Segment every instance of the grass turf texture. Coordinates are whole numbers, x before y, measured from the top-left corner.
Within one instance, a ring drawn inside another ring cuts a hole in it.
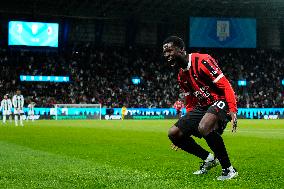
[[[233,134],[229,132],[230,125],[223,135],[232,162],[239,172],[239,177],[229,181],[217,181],[216,177],[221,173],[220,165],[205,175],[197,176],[191,173],[199,168],[200,159],[181,151],[174,151],[170,149],[170,142],[167,137],[167,130],[173,124],[175,120],[149,121],[132,121],[128,120],[122,121],[77,121],[40,121],[25,123],[25,127],[15,127],[9,124],[0,126],[0,188],[172,188],[283,188],[284,164],[283,160],[284,144],[284,120],[239,120],[239,133]],[[208,149],[204,140],[196,139],[200,144]]]

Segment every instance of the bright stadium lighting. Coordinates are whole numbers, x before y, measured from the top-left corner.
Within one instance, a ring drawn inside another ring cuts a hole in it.
[[[29,81],[36,82],[68,82],[70,81],[68,76],[36,76],[24,75],[20,75],[20,81],[24,81],[29,82]]]
[[[246,80],[238,80],[238,86],[246,86],[247,84]]]
[[[131,80],[134,85],[136,85],[140,84],[141,80],[139,77],[133,77]]]

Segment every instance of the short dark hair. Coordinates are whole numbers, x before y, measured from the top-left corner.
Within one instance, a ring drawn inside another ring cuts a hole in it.
[[[185,47],[184,41],[179,37],[175,36],[172,36],[168,37],[165,41],[164,39],[163,45],[167,43],[173,43],[173,45],[180,48],[180,49],[184,49]]]

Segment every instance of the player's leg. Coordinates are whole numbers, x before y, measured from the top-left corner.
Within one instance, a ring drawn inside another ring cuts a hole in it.
[[[177,146],[183,150],[198,157],[204,161],[199,170],[193,173],[196,174],[201,174],[205,173],[216,164],[215,160],[214,155],[210,153],[203,148],[195,142],[195,140],[190,136],[193,135],[198,137],[202,137],[201,136],[198,132],[197,128],[200,121],[205,112],[195,110],[195,111],[188,112],[185,116],[181,117],[175,125],[170,128],[168,135],[169,138],[175,146]]]
[[[220,125],[221,121],[223,121],[227,123],[225,119],[224,121],[226,115],[226,111],[220,108],[213,105],[208,110],[200,122],[199,125],[198,129],[199,131],[205,139],[208,145],[220,162],[223,172],[225,171],[227,175],[223,175],[223,173],[221,177],[218,177],[218,180],[223,180],[230,179],[237,176],[238,173],[236,171],[232,166],[223,140],[219,131],[223,131],[225,127],[225,125]],[[224,127],[222,128],[219,127]]]
[[[30,118],[31,120],[31,110],[30,112],[29,110],[27,115],[28,115],[26,118],[26,120],[28,123]]]
[[[23,123],[23,115],[24,115],[21,111],[19,115],[20,117],[20,125],[23,126],[24,126]]]
[[[222,138],[219,133],[215,132],[215,128],[217,127],[218,123],[218,117],[215,115],[211,113],[206,113],[202,119],[199,125],[199,131],[205,139],[208,145],[215,154],[216,156],[219,160],[222,167],[223,168],[227,168],[231,166],[231,165],[225,146]]]
[[[15,126],[18,126],[18,112],[16,110],[14,113]]]
[[[33,111],[31,115],[32,117],[31,118],[33,123],[34,121],[34,116],[35,118]]]
[[[199,145],[196,143],[192,137],[184,135],[180,129],[176,126],[175,125],[171,127],[168,133],[168,136],[172,143],[176,146],[183,150],[200,158],[203,160],[204,160],[208,157],[209,153]]]
[[[178,110],[177,111],[178,118],[181,118],[181,112],[182,111]]]
[[[12,113],[10,111],[9,118],[10,123],[12,123]]]
[[[124,113],[122,113],[121,118],[122,116],[122,120],[124,120]]]
[[[23,123],[23,116],[24,114],[23,110],[18,110],[18,113],[20,121],[20,125],[23,126],[24,126]]]
[[[7,115],[4,109],[3,114],[3,124],[7,123],[6,122],[6,115]]]

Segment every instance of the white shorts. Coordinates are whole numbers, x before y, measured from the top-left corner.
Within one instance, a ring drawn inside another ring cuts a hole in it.
[[[11,115],[11,111],[9,110],[3,110],[3,114],[4,116],[7,115]]]
[[[28,115],[34,115],[34,111],[31,111],[31,109],[28,113]]]
[[[16,110],[18,109],[14,109],[14,113],[15,115],[18,114],[24,114],[24,111],[22,109]]]

